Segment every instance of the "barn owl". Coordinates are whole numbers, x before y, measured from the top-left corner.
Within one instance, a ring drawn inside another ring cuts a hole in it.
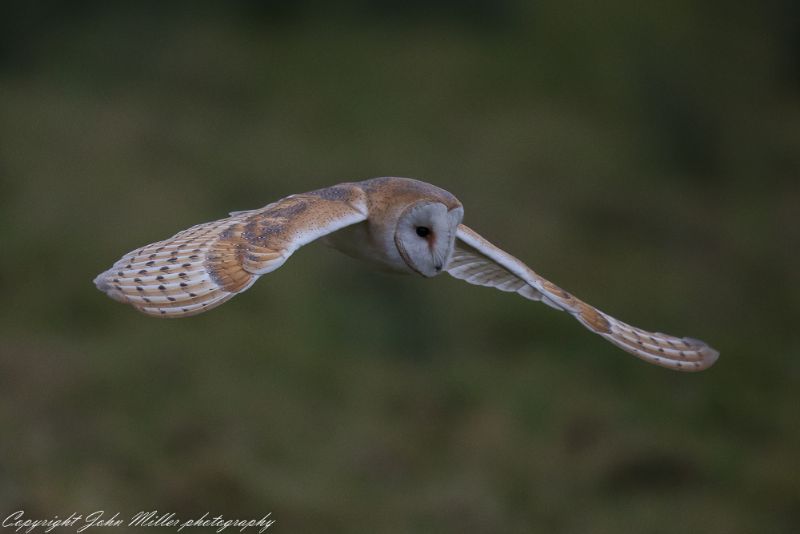
[[[259,277],[280,268],[297,249],[319,238],[339,251],[387,270],[430,278],[443,272],[471,284],[492,287],[568,312],[586,328],[642,360],[674,370],[697,371],[711,366],[720,354],[702,341],[650,332],[629,325],[593,307],[537,274],[520,260],[497,247],[462,223],[464,208],[454,195],[431,184],[407,178],[387,177],[351,183],[344,183],[302,194],[291,195],[259,209],[231,213],[229,217],[191,227],[166,240],[150,244],[126,254],[107,271],[96,277],[95,285],[113,299],[127,303],[143,313],[158,317],[187,317],[215,307],[249,288]]]

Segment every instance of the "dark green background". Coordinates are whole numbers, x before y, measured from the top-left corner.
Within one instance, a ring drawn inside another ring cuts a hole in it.
[[[0,34],[0,516],[23,508],[29,517],[154,509],[186,516],[206,511],[250,518],[273,512],[276,532],[349,532],[788,533],[800,530],[800,337],[796,331],[800,298],[800,16],[796,2],[580,2],[417,2],[88,2],[3,2]],[[465,222],[591,304],[642,327],[705,339],[723,352],[715,368],[692,376],[645,365],[589,333],[567,315],[519,298],[448,278],[389,277],[316,244],[300,251],[282,268],[218,310],[188,320],[158,321],[112,301],[93,288],[92,278],[128,250],[234,210],[254,208],[294,192],[381,175],[414,176],[447,188],[466,205]]]

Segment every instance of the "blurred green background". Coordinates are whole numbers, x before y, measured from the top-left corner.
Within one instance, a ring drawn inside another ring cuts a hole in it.
[[[140,510],[253,517],[272,511],[276,532],[344,532],[787,533],[800,531],[800,337],[797,326],[800,295],[800,11],[796,2],[527,2],[522,1],[409,2],[4,2],[0,19],[0,246],[0,516],[18,509],[39,518],[102,509],[130,514]],[[705,339],[723,352],[718,365],[703,374],[680,374],[644,364],[585,331],[569,316],[519,298],[441,276],[435,280],[385,276],[318,244],[299,251],[288,264],[221,308],[191,319],[168,321],[145,317],[97,292],[91,280],[124,253],[189,226],[298,192],[383,175],[418,177],[452,191],[466,206],[465,222],[557,283],[610,313],[642,327]]]

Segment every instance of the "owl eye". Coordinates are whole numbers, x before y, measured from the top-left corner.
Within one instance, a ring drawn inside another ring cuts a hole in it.
[[[416,231],[417,235],[423,238],[427,237],[431,233],[430,228],[422,226],[418,226],[420,227],[416,227]]]

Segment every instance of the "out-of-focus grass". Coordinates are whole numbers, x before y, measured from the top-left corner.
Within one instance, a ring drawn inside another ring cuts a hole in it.
[[[797,395],[800,379],[796,317],[800,202],[797,50],[780,10],[711,7],[689,3],[653,8],[622,0],[608,7],[471,3],[472,14],[431,8],[347,8],[335,14],[312,2],[277,12],[242,3],[149,12],[140,7],[97,7],[75,12],[55,4],[18,8],[7,24],[0,67],[0,283],[4,292],[0,326],[0,511],[21,509],[46,517],[71,511],[160,509],[186,515],[206,511],[250,517],[271,511],[286,532],[794,532],[800,524]],[[569,317],[521,299],[443,278],[432,281],[381,275],[317,245],[300,251],[287,265],[217,311],[182,321],[156,321],[110,301],[94,289],[90,280],[125,251],[233,210],[255,207],[290,193],[378,175],[415,176],[448,188],[466,204],[466,222],[581,297],[637,325],[705,338],[723,352],[717,367],[700,375],[681,375],[643,365],[584,331]]]

